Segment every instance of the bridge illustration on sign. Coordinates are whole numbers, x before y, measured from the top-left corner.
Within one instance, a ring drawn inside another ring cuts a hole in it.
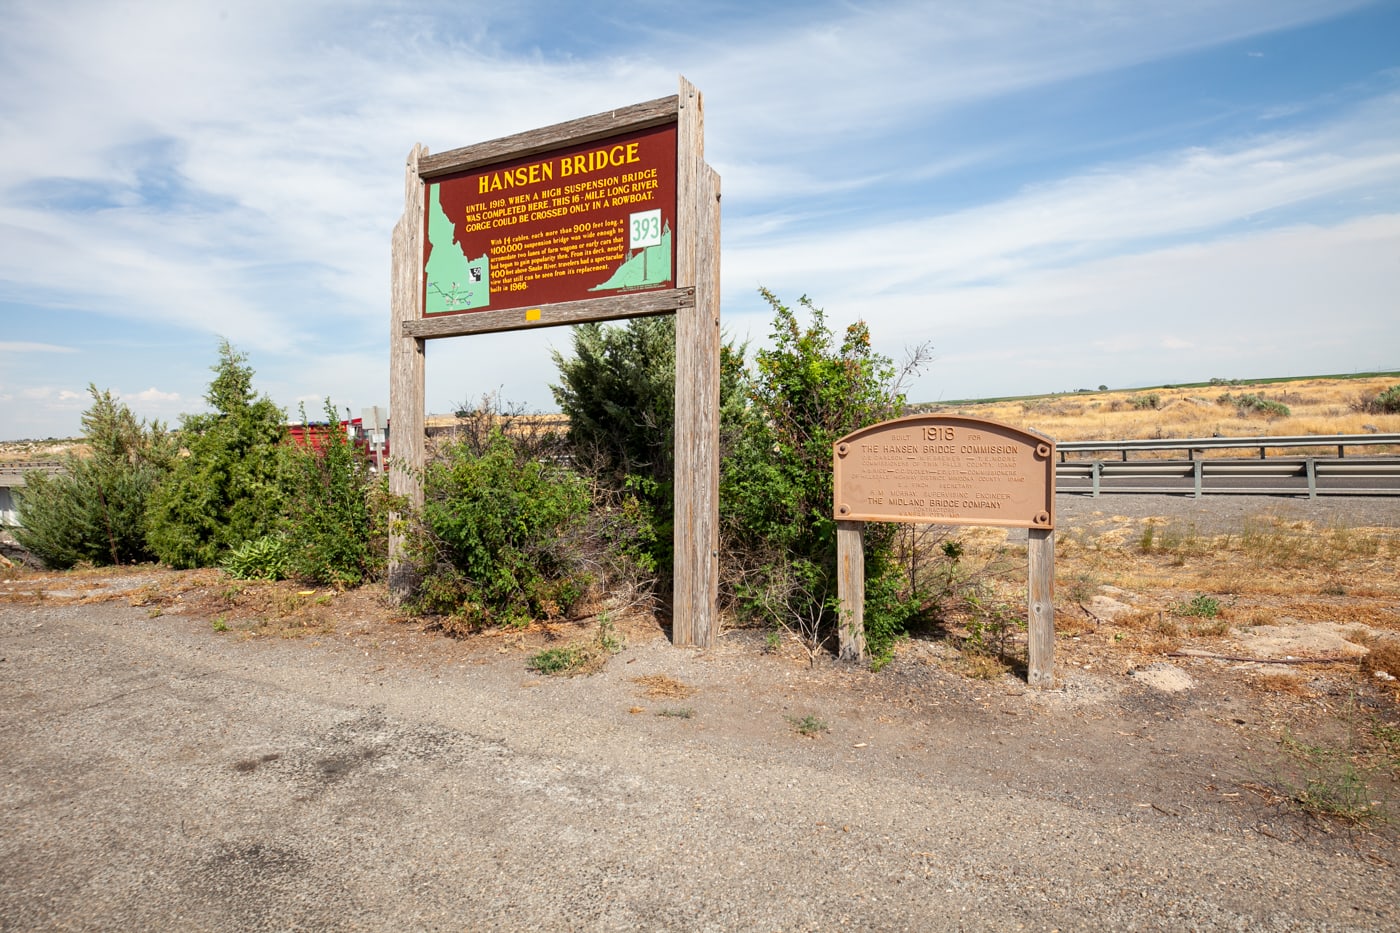
[[[429,186],[428,223],[427,238],[431,248],[426,264],[425,314],[465,311],[489,306],[490,296],[489,255],[471,260],[457,240],[454,226],[441,205],[438,185]]]
[[[590,289],[595,292],[608,290],[623,291],[657,287],[672,280],[672,233],[668,222],[664,227],[658,244],[641,249],[624,260],[606,281]]]

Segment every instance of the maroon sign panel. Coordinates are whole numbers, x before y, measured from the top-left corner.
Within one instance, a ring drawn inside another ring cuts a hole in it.
[[[489,166],[425,184],[424,316],[521,308],[674,287],[677,131],[673,123]]]

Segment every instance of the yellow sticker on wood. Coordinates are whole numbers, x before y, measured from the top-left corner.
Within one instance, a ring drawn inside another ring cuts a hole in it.
[[[525,314],[525,321],[538,321],[541,317],[541,310],[537,308],[535,309],[527,310]]]

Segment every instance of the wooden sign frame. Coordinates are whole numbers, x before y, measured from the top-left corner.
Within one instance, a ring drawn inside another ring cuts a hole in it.
[[[1028,684],[1037,687],[1053,685],[1053,622],[1055,442],[1049,437],[990,420],[956,416],[916,415],[875,424],[849,434],[833,443],[833,516],[837,524],[839,624],[839,658],[860,661],[867,655],[864,631],[864,525],[868,520],[922,524],[1026,528],[1028,536]]]
[[[673,643],[708,648],[717,634],[720,308],[719,291],[720,179],[703,159],[703,97],[683,76],[679,94],[435,155],[419,144],[409,153],[405,173],[405,211],[393,230],[390,356],[390,410],[394,421],[390,489],[415,507],[423,503],[422,475],[425,464],[425,340],[675,313],[676,345]],[[425,187],[434,180],[607,140],[670,124],[676,129],[674,254],[673,287],[522,307],[424,316]],[[404,558],[404,535],[395,531],[390,538],[389,592],[397,602],[409,595],[415,583]]]

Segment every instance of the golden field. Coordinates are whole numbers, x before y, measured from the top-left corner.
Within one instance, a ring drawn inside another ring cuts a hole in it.
[[[1301,378],[1287,381],[1237,382],[1221,385],[1083,392],[1023,399],[919,406],[921,410],[937,414],[956,414],[988,419],[1044,433],[1058,441],[1207,437],[1239,437],[1378,433],[1400,433],[1400,414],[1372,414],[1360,410],[1362,401],[1400,383],[1400,372],[1386,375],[1351,378]],[[1253,395],[1288,406],[1290,416],[1271,418],[1258,413],[1242,416],[1234,405],[1219,402],[1224,395]]]

